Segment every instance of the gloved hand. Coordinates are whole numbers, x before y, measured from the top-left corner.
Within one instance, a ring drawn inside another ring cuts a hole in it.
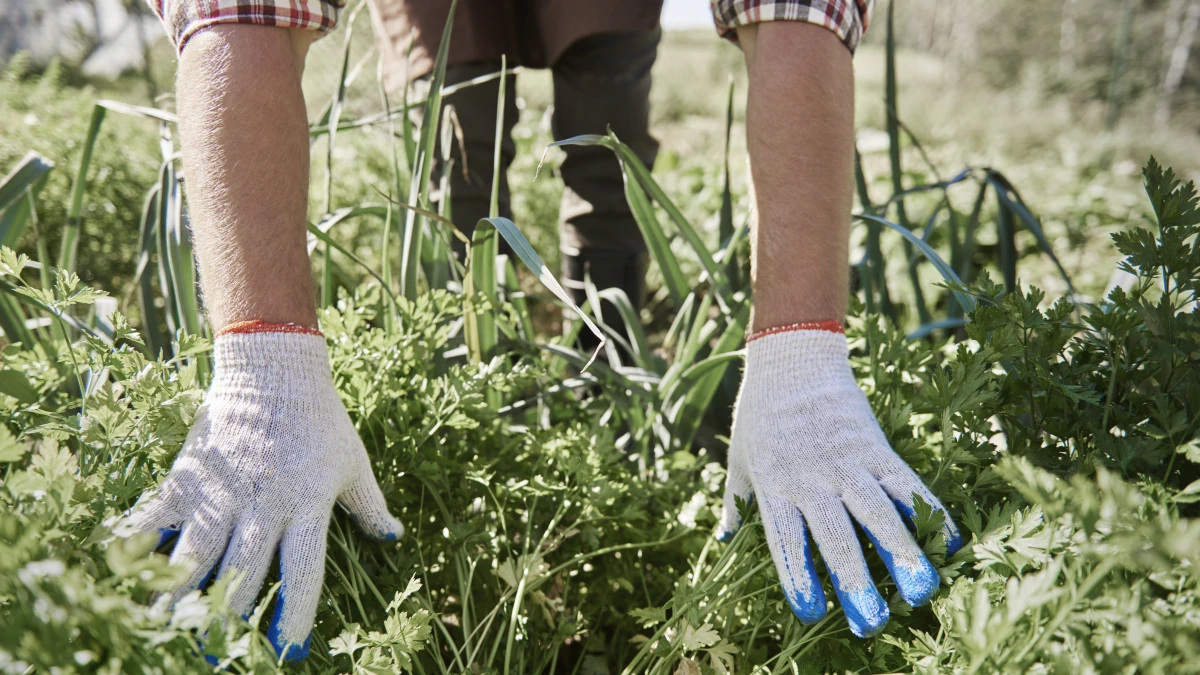
[[[941,581],[937,569],[928,561],[901,519],[901,512],[911,521],[914,513],[914,493],[936,509],[945,509],[906,463],[891,449],[849,367],[846,339],[838,322],[807,322],[756,334],[748,340],[745,373],[733,424],[722,525],[724,540],[741,525],[734,498],[756,498],[770,550],[789,604],[802,622],[813,623],[826,616],[826,598],[816,571],[807,534],[811,533],[829,571],[837,595],[853,633],[861,638],[880,632],[889,618],[889,609],[870,576],[851,518],[857,521],[880,554],[902,597],[915,607],[931,599]],[[947,516],[943,532],[950,553],[961,547],[961,535]]]
[[[231,600],[231,610],[243,616],[250,613],[277,547],[280,552],[281,585],[268,635],[278,654],[293,662],[305,658],[324,575],[327,529],[335,500],[348,511],[367,536],[389,542],[403,535],[403,526],[390,514],[372,471],[363,445],[335,390],[324,339],[318,331],[285,324],[245,322],[228,327],[216,337],[214,379],[184,446],[158,493],[141,499],[131,516],[131,524],[139,531],[179,532],[170,562],[191,566],[187,579],[173,591],[171,603],[203,584],[220,562],[219,578],[238,572],[244,575]]]

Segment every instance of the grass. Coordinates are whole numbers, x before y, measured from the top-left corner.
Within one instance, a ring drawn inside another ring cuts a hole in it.
[[[1074,212],[1042,209],[1045,192],[1094,190],[1073,167],[1030,165],[979,149],[1002,125],[980,126],[977,137],[942,138],[920,79],[906,80],[908,55],[893,50],[899,117],[872,147],[871,95],[888,82],[860,72],[863,225],[855,227],[860,288],[848,326],[855,370],[893,447],[924,477],[965,530],[968,546],[946,559],[934,513],[917,513],[916,532],[947,584],[927,609],[906,607],[874,554],[867,555],[894,617],[881,638],[851,639],[837,609],[816,626],[797,623],[782,596],[755,512],[729,545],[713,540],[723,479],[722,456],[749,303],[739,111],[723,93],[738,56],[727,46],[705,52],[698,35],[669,36],[657,74],[664,154],[652,173],[638,166],[614,138],[584,136],[570,142],[601,144],[624,162],[628,196],[654,252],[656,301],[623,335],[602,324],[597,305],[608,301],[633,318],[621,292],[592,289],[581,311],[611,343],[602,361],[574,348],[581,321],[557,332],[553,255],[557,189],[552,172],[516,190],[513,222],[494,217],[477,230],[465,269],[442,255],[449,233],[429,205],[422,173],[437,134],[396,123],[315,136],[313,254],[338,390],[368,449],[389,505],[410,531],[398,548],[364,542],[340,512],[333,519],[323,598],[306,672],[686,673],[765,672],[1196,672],[1200,531],[1195,520],[1200,474],[1195,242],[1200,222],[1194,190],[1151,161],[1134,207],[1120,183]],[[279,670],[258,628],[274,601],[269,592],[249,618],[224,616],[221,584],[191,596],[173,614],[151,600],[175,575],[148,540],[112,538],[113,520],[166,475],[202,397],[209,344],[197,309],[175,163],[169,143],[121,217],[130,226],[118,263],[95,259],[86,244],[97,226],[82,220],[80,254],[51,258],[52,242],[71,241],[74,194],[84,194],[81,210],[116,186],[98,178],[64,183],[38,159],[0,185],[14,244],[0,254],[0,319],[29,338],[3,350],[0,515],[0,667],[15,671],[210,672],[201,649],[235,673]],[[350,123],[382,109],[360,46],[334,37],[318,45],[311,72],[364,73],[358,84],[325,86],[310,103],[316,122]],[[16,85],[77,107],[78,143],[96,139],[93,163],[103,172],[112,134],[171,129],[135,110],[130,118],[110,111],[98,138],[86,133],[91,98],[24,75]],[[548,140],[543,77],[524,73],[516,174],[533,171]],[[110,281],[135,320],[92,311],[106,284],[75,276],[81,270],[133,268]],[[722,84],[701,96],[671,75],[700,63]],[[515,262],[494,255],[497,231],[533,273],[518,281]],[[1119,261],[1130,282],[1105,294],[1106,261]],[[1117,139],[1106,162],[1125,162]]]

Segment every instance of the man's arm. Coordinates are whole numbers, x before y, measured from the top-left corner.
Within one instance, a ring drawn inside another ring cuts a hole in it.
[[[188,201],[207,313],[215,333],[213,381],[188,437],[160,490],[140,501],[131,519],[135,530],[158,531],[164,540],[177,536],[170,560],[189,569],[186,579],[173,590],[173,601],[201,586],[213,575],[241,579],[229,602],[234,615],[249,615],[277,550],[282,582],[267,635],[280,657],[290,662],[305,658],[323,581],[328,526],[334,502],[341,504],[367,535],[382,541],[396,541],[404,528],[389,512],[364,447],[336,392],[324,338],[316,328],[315,298],[306,246],[309,151],[306,113],[301,88],[304,55],[316,32],[236,23],[241,17],[233,15],[230,23],[206,26],[192,32],[181,53],[177,84],[177,102]]]
[[[215,331],[231,323],[250,320],[316,326],[315,297],[306,245],[309,172],[309,137],[301,81],[305,53],[315,35],[313,31],[238,24],[212,26],[193,35],[180,55],[176,92],[187,195],[208,318]]]
[[[815,24],[791,21],[777,21],[741,26],[737,35],[744,51],[749,79],[746,119],[747,143],[757,219],[754,231],[752,273],[754,296],[752,332],[803,321],[844,319],[848,293],[848,241],[853,192],[853,150],[854,92],[851,54],[834,32]]]
[[[941,579],[906,527],[914,517],[916,496],[940,510],[942,504],[890,447],[850,369],[843,325],[848,293],[848,239],[852,195],[853,91],[851,52],[836,33],[821,25],[794,20],[738,25],[737,36],[744,49],[748,70],[747,134],[756,214],[752,260],[754,307],[744,378],[732,429],[722,539],[740,525],[735,498],[756,497],[767,541],[787,599],[799,619],[808,624],[826,617],[826,596],[815,566],[810,537],[820,551],[852,633],[861,637],[878,634],[889,619],[888,605],[876,588],[857,538],[856,520],[884,561],[901,596],[914,607],[930,600]],[[962,544],[957,530],[947,517],[943,533],[950,552]]]

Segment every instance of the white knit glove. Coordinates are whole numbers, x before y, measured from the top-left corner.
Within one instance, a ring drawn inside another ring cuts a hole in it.
[[[281,586],[268,635],[278,654],[293,662],[306,657],[324,574],[327,530],[334,502],[340,503],[369,537],[392,542],[403,534],[403,526],[391,515],[373,474],[366,451],[335,389],[324,338],[317,331],[284,324],[247,322],[226,328],[216,339],[214,380],[184,446],[158,493],[141,499],[130,519],[137,531],[159,531],[165,538],[179,532],[170,562],[186,565],[191,572],[172,594],[171,603],[205,583],[219,561],[219,578],[238,572],[245,575],[231,599],[231,609],[244,617],[251,610],[277,548],[280,553]]]
[[[858,522],[881,556],[902,597],[913,607],[928,602],[940,584],[939,573],[923,554],[901,518],[902,512],[911,523],[914,512],[914,492],[936,509],[945,509],[907,464],[891,449],[849,367],[846,340],[837,322],[809,322],[762,332],[748,340],[744,379],[733,425],[721,536],[725,540],[741,525],[734,498],[757,498],[766,538],[789,604],[802,622],[813,623],[826,616],[826,597],[816,571],[807,536],[810,532],[829,570],[835,590],[853,633],[861,638],[878,633],[889,619],[889,609],[871,579],[851,517]],[[962,546],[957,527],[946,517],[944,533],[950,553]]]

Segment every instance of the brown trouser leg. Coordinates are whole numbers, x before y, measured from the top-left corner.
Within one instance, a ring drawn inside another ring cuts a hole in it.
[[[652,167],[659,147],[649,130],[649,98],[652,70],[661,34],[657,28],[652,31],[598,34],[581,40],[572,45],[552,67],[555,107],[551,124],[556,141],[584,134],[606,134],[610,128],[620,140],[629,145],[647,167]],[[622,170],[611,150],[598,147],[567,146],[561,171],[565,185],[560,211],[560,245],[563,253],[564,283],[579,303],[586,299],[583,284],[585,270],[599,289],[614,287],[623,289],[637,309],[644,303],[644,279],[647,263],[647,248],[625,198]],[[622,324],[614,308],[606,304],[603,314],[605,322],[619,329]]]
[[[456,130],[451,145],[452,172],[449,181],[452,219],[470,238],[478,221],[489,215],[496,127],[496,111],[500,82],[498,78],[484,83],[467,87],[443,98],[443,125],[450,107],[461,131],[461,141]],[[508,218],[512,216],[507,171],[515,156],[515,147],[511,134],[519,115],[516,105],[516,75],[508,75],[506,85],[504,124],[500,152],[499,215]],[[501,63],[497,61],[453,65],[446,67],[445,82],[448,86],[500,71]],[[438,186],[446,165],[440,143],[431,173],[434,189]],[[424,98],[428,93],[428,78],[414,83],[414,96]],[[455,253],[462,258],[464,246],[457,238],[453,242]],[[415,123],[420,124],[421,110],[417,108],[413,112]]]

